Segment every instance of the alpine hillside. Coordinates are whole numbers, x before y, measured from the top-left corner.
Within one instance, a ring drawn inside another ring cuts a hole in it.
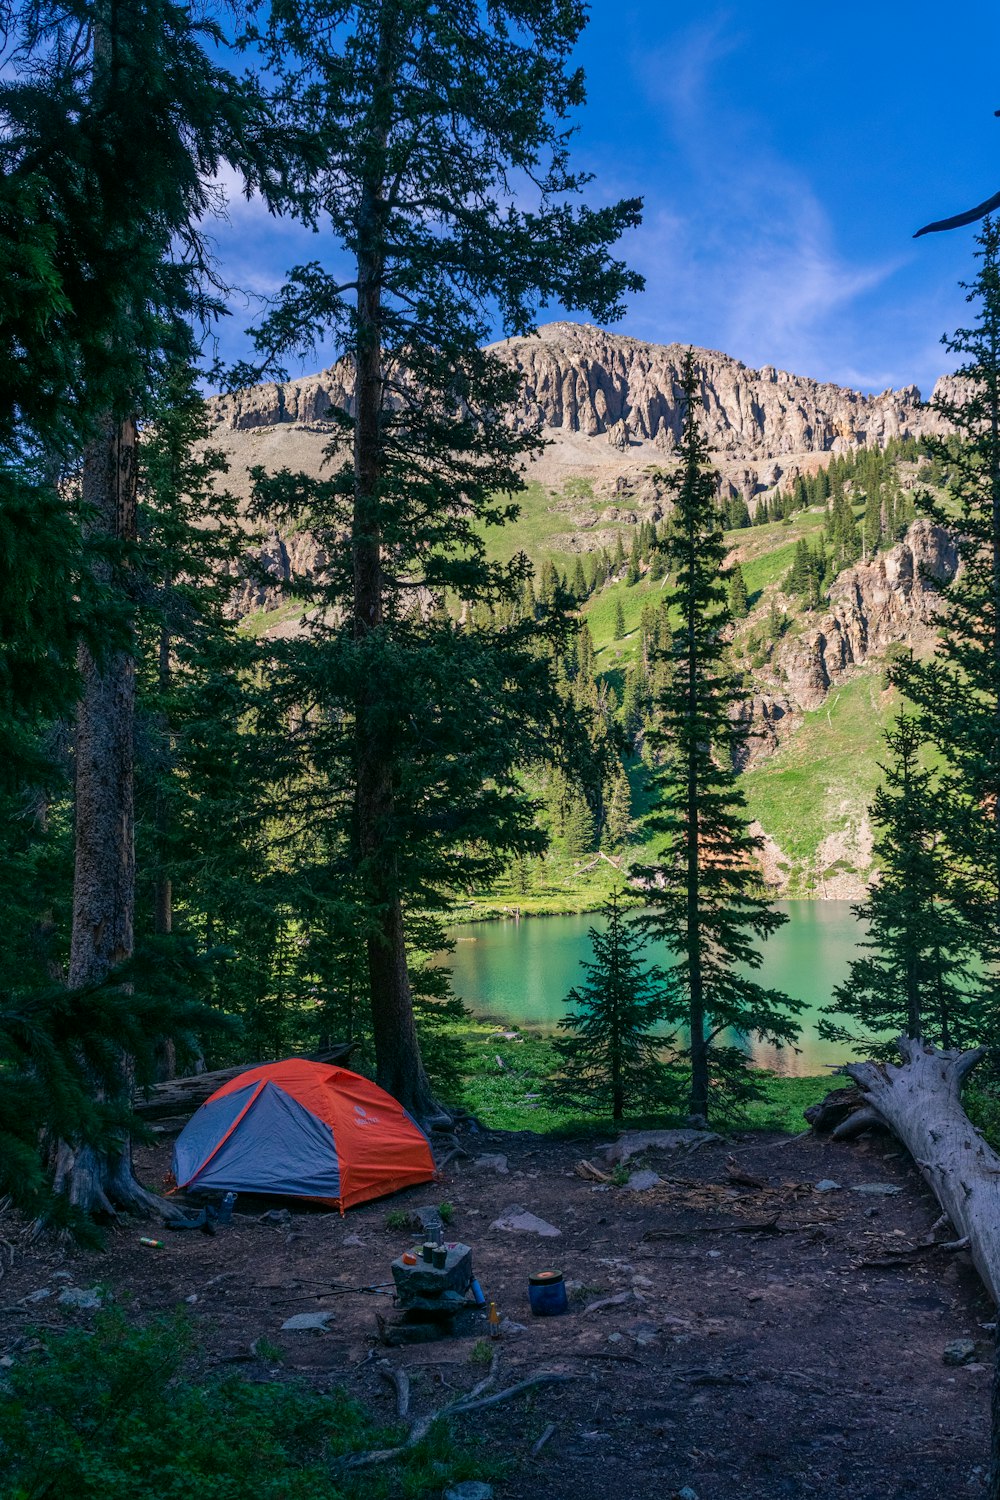
[[[884,671],[894,653],[932,649],[937,601],[932,584],[954,576],[956,554],[946,531],[915,515],[914,492],[946,485],[948,475],[922,452],[922,438],[942,433],[942,423],[914,385],[872,396],[768,367],[755,370],[722,353],[698,349],[703,425],[718,472],[733,574],[734,652],[753,684],[752,726],[743,778],[749,806],[765,837],[764,876],[781,894],[855,899],[872,875],[872,834],[865,811],[878,783],[881,734],[899,707]],[[494,347],[524,374],[516,424],[541,427],[548,446],[526,471],[518,521],[483,535],[489,554],[504,561],[523,551],[535,565],[535,591],[565,582],[587,627],[586,671],[593,676],[595,711],[614,721],[623,754],[619,791],[604,786],[574,820],[571,797],[544,778],[538,789],[555,835],[551,854],[535,870],[515,869],[504,887],[476,901],[543,911],[591,905],[621,866],[643,858],[643,726],[653,634],[665,582],[654,546],[658,529],[670,524],[666,483],[680,426],[679,381],[685,346],[652,344],[586,325],[558,322]],[[248,503],[253,468],[322,474],[338,408],[352,410],[353,372],[344,362],[311,377],[259,386],[211,399],[212,443],[229,461],[227,488]],[[324,566],[325,559],[306,531],[286,536],[264,525],[255,562],[239,580],[236,606],[249,631],[278,636],[297,632],[302,608],[287,592],[294,577]],[[629,804],[610,829],[609,809],[616,796]]]

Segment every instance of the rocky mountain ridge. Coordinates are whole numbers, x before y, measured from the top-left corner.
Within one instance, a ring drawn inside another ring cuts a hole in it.
[[[625,457],[672,451],[680,431],[679,382],[686,345],[659,345],[584,324],[557,322],[542,326],[534,336],[506,340],[490,347],[524,373],[522,397],[512,417],[517,427],[540,426],[549,438],[603,438],[613,454]],[[756,371],[724,353],[700,348],[693,351],[702,379],[705,432],[713,452],[721,458],[760,464],[794,455],[836,453],[940,430],[939,419],[923,404],[920,391],[913,385],[872,396],[766,366]],[[325,427],[334,409],[353,410],[353,372],[348,361],[341,361],[325,371],[282,384],[268,383],[210,400],[210,411],[219,429],[238,433],[287,424]]]

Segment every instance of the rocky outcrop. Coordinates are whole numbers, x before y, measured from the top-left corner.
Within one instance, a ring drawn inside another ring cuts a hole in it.
[[[516,427],[540,426],[550,433],[602,436],[622,456],[651,443],[658,454],[672,452],[681,429],[680,377],[686,346],[656,345],[587,325],[559,321],[542,327],[535,336],[506,340],[491,348],[523,372],[522,392],[512,418]],[[915,385],[873,396],[766,367],[757,371],[720,352],[694,349],[701,384],[704,432],[712,451],[722,459],[745,460],[757,466],[743,474],[737,488],[745,494],[775,481],[782,469],[773,460],[792,454],[829,453],[885,444],[890,438],[922,435],[940,429],[940,422],[923,404]],[[335,409],[353,411],[353,370],[346,360],[325,371],[284,384],[266,384],[212,400],[212,415],[219,426],[238,432],[283,424],[327,424]]]
[[[515,419],[519,425],[539,424],[548,429],[619,437],[624,421],[631,443],[652,442],[669,452],[680,434],[680,373],[686,349],[682,344],[656,345],[587,325],[560,322],[542,326],[535,337],[514,339],[492,347],[523,370],[523,396]],[[938,427],[938,420],[922,406],[919,389],[910,386],[873,397],[767,367],[757,371],[722,353],[696,348],[694,354],[701,381],[705,436],[714,453],[762,461],[793,453],[836,452],[866,446],[883,446],[892,437],[919,436]]]
[[[217,426],[235,431],[243,431],[289,423],[307,425],[328,423],[334,408],[353,413],[353,369],[349,361],[342,361],[328,370],[283,384],[267,383],[212,398],[208,403],[210,417]]]
[[[896,642],[905,642],[918,651],[931,643],[940,602],[939,586],[954,578],[958,562],[954,540],[946,530],[923,518],[910,527],[904,540],[885,554],[845,570],[831,587],[828,612],[811,628],[783,643],[776,658],[791,703],[802,709],[813,709],[821,705],[831,686],[844,678],[848,671]]]

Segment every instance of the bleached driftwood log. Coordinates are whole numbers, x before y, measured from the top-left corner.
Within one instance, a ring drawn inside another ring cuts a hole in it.
[[[906,1147],[960,1238],[967,1238],[972,1259],[994,1302],[1000,1305],[1000,1158],[965,1114],[960,1098],[962,1082],[986,1055],[985,1048],[965,1052],[940,1050],[923,1040],[900,1037],[898,1045],[903,1065],[865,1062],[847,1065],[845,1071],[859,1087],[868,1108],[874,1110]]]

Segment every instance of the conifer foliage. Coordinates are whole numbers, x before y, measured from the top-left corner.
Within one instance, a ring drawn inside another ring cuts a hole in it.
[[[852,908],[859,920],[869,924],[862,955],[852,963],[847,982],[836,989],[827,1016],[848,1016],[850,1024],[825,1018],[818,1026],[822,1036],[847,1043],[867,1057],[894,1058],[900,1031],[911,1037],[923,1036],[943,1048],[969,1045],[976,1038],[978,1021],[968,960],[968,932],[953,898],[954,889],[941,827],[941,802],[933,773],[920,762],[924,741],[914,716],[904,714],[884,738],[891,757],[883,767],[885,777],[871,808],[872,821],[879,832],[875,847],[881,873],[863,902]]]
[[[713,1082],[745,1083],[744,1057],[739,1049],[722,1044],[726,1032],[752,1033],[778,1043],[792,1042],[798,1030],[792,1015],[799,1003],[740,974],[760,967],[759,943],[785,921],[761,892],[753,857],[761,842],[751,834],[733,760],[746,732],[732,708],[741,702],[741,686],[728,667],[722,631],[729,621],[717,481],[707,462],[707,445],[698,427],[699,377],[690,351],[683,366],[684,423],[673,484],[675,511],[666,553],[672,579],[670,600],[676,623],[670,650],[671,680],[657,701],[658,727],[651,737],[663,760],[651,781],[658,801],[650,826],[666,835],[664,861],[646,873],[649,930],[661,937],[677,961],[667,978],[667,1019],[689,1028],[690,1114],[709,1118]]]
[[[575,1008],[558,1023],[565,1034],[553,1042],[560,1061],[550,1089],[556,1100],[587,1113],[599,1113],[619,1122],[627,1115],[660,1111],[677,1103],[680,1091],[678,1080],[662,1059],[662,1051],[672,1045],[672,1038],[658,1030],[666,1014],[663,972],[654,966],[643,966],[642,955],[648,939],[627,916],[619,892],[614,892],[602,913],[606,923],[604,930],[589,928],[593,959],[583,963],[586,981],[569,992],[564,1003]]]
[[[950,531],[959,557],[960,569],[943,594],[942,627],[936,653],[929,661],[909,660],[896,667],[894,679],[918,710],[922,728],[943,759],[945,769],[936,803],[941,809],[954,870],[952,893],[961,910],[976,963],[985,1023],[992,1032],[1000,1019],[1000,225],[988,217],[978,238],[980,267],[966,299],[977,308],[973,326],[956,331],[947,348],[963,357],[954,398],[938,398],[934,407],[957,433],[959,441],[929,443],[932,456],[950,468],[951,507],[947,510],[929,498],[921,504],[926,514]]]
[[[474,609],[521,598],[526,568],[521,557],[506,568],[488,562],[480,528],[513,519],[524,457],[538,448],[537,434],[517,431],[501,419],[515,399],[520,377],[485,346],[496,311],[506,334],[526,334],[548,302],[588,310],[600,320],[620,316],[623,294],[640,283],[610,252],[640,210],[635,199],[591,210],[578,197],[588,179],[569,165],[570,117],[583,97],[582,79],[570,59],[587,14],[582,3],[495,3],[484,9],[465,0],[284,1],[256,42],[278,82],[280,120],[294,136],[315,141],[318,162],[296,180],[291,204],[311,223],[329,226],[325,260],[296,268],[258,339],[263,356],[297,354],[324,336],[340,348],[352,373],[353,397],[331,415],[338,429],[329,479],[318,485],[288,477],[261,499],[312,529],[332,560],[328,576],[317,582],[318,625],[288,693],[315,704],[325,775],[351,808],[347,860],[358,899],[358,930],[366,946],[378,1082],[425,1120],[440,1114],[419,1059],[407,965],[407,905],[438,903],[476,867],[484,874],[538,845],[531,808],[515,789],[514,764],[542,754],[557,704],[546,692],[547,664],[530,650],[534,620],[495,629],[421,617],[420,594],[452,593]]]

